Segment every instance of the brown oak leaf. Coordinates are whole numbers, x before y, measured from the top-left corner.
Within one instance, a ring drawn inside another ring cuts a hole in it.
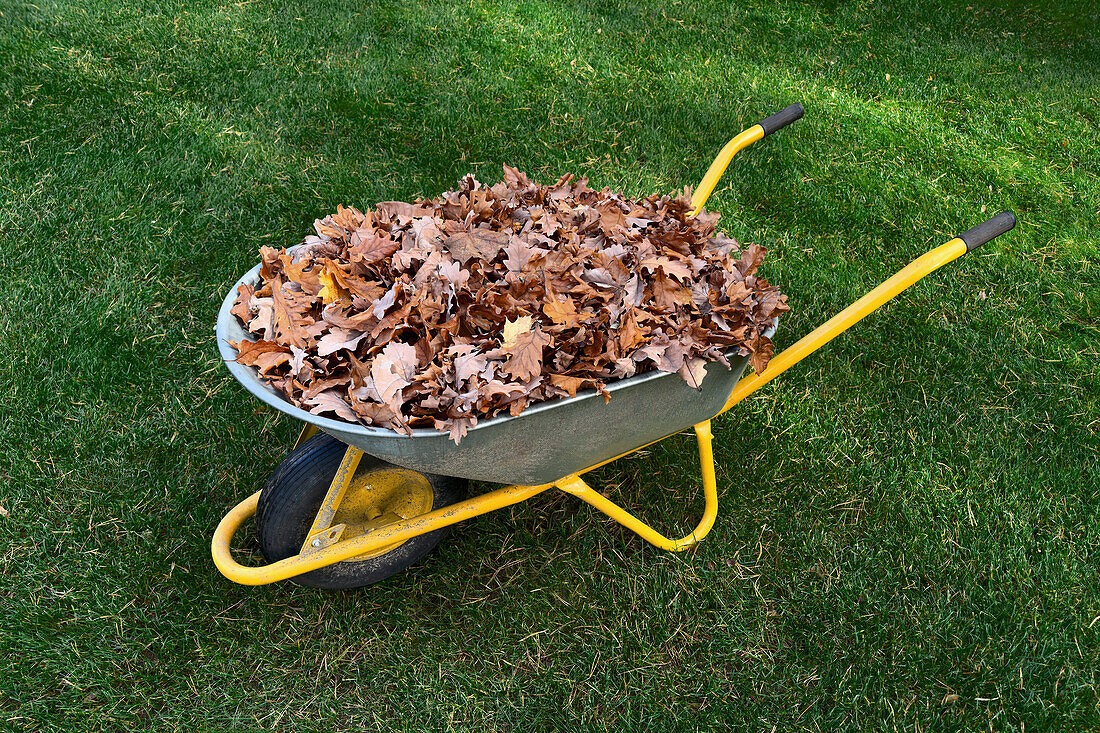
[[[238,294],[230,313],[238,318],[242,323],[247,324],[251,317],[251,313],[250,304],[256,290],[251,285],[245,284],[240,284],[237,290]]]
[[[529,246],[524,240],[516,236],[511,236],[508,244],[504,249],[506,256],[505,265],[510,272],[518,273],[524,270],[535,254],[535,250]]]
[[[694,274],[689,266],[680,261],[668,257],[659,256],[646,259],[641,265],[652,271],[659,267],[668,277],[674,277],[682,282],[687,283],[692,282],[694,278]]]
[[[550,338],[538,328],[518,334],[511,345],[505,345],[504,350],[512,357],[504,364],[504,370],[515,378],[523,381],[527,381],[540,375],[542,370],[543,356],[543,349],[551,343]]]
[[[388,201],[377,204],[376,209],[391,218],[402,217],[410,219],[432,215],[433,211],[431,208],[399,201]]]
[[[742,253],[740,262],[736,266],[744,278],[753,274],[762,263],[766,252],[765,248],[756,244],[750,244]]]
[[[512,320],[506,320],[503,328],[502,341],[502,346],[506,350],[515,344],[518,337],[522,334],[531,331],[533,324],[533,320],[531,316],[523,316]]]
[[[348,250],[351,261],[359,264],[370,265],[385,259],[394,253],[400,247],[400,242],[387,236],[382,236],[376,233],[374,229],[364,227],[353,232],[350,238],[350,246]]]
[[[619,325],[618,342],[620,353],[628,353],[645,340],[645,334],[649,331],[638,325],[636,314],[636,308],[629,306],[624,309]]]
[[[434,421],[434,425],[437,430],[446,431],[451,439],[456,445],[460,443],[462,438],[466,436],[469,429],[475,426],[477,422],[476,416],[470,416],[450,418]]]
[[[706,375],[706,369],[707,361],[701,358],[693,357],[685,360],[678,372],[688,385],[697,389],[701,388],[702,383]]]
[[[564,390],[568,393],[570,397],[576,397],[578,390],[583,388],[592,384],[593,380],[558,374],[551,374],[549,377],[551,384]]]
[[[290,358],[290,349],[274,341],[262,340],[253,341],[243,340],[239,342],[229,341],[230,345],[238,350],[236,361],[247,366],[259,366],[259,361],[265,354],[285,352],[286,356]]]
[[[559,299],[555,298],[543,303],[542,310],[556,325],[560,325],[569,328],[578,326],[580,322],[574,302],[567,295]],[[553,295],[549,291],[547,295]]]
[[[679,306],[691,303],[691,289],[681,285],[674,280],[666,276],[661,272],[657,272],[651,283],[654,301],[658,308],[667,311],[675,311]]]
[[[400,391],[411,383],[417,369],[416,350],[414,346],[398,342],[392,342],[385,347],[379,355],[374,358],[370,372],[375,387],[383,402],[393,407],[395,412],[400,412]]]
[[[279,275],[273,281],[272,293],[273,307],[273,327],[277,338],[285,340],[289,344],[303,349],[310,339],[306,328],[313,325],[315,321],[308,313],[313,297],[302,291],[295,292],[287,289]]]
[[[485,261],[492,261],[509,242],[509,236],[506,232],[493,231],[485,229],[473,229],[448,236],[444,241],[444,246],[454,259],[465,265],[468,261],[475,258]]]
[[[350,301],[351,293],[340,283],[342,279],[338,266],[329,259],[322,270],[318,275],[318,280],[323,286],[317,294],[325,305],[340,302]]]
[[[274,321],[274,302],[272,297],[254,297],[251,301],[251,307],[255,309],[256,315],[247,324],[250,332],[269,340],[275,338]]]
[[[316,345],[316,353],[320,356],[327,356],[341,349],[354,351],[359,342],[368,334],[358,331],[352,331],[338,327],[334,327],[320,338]]]
[[[767,365],[774,353],[774,345],[772,341],[758,332],[756,336],[750,343],[752,354],[750,363],[753,369],[756,373],[761,373],[766,369]]]
[[[457,354],[454,360],[455,377],[459,383],[463,383],[485,371],[488,364],[487,357],[478,352],[470,345],[451,347],[451,351]]]
[[[504,175],[504,182],[509,188],[516,189],[525,189],[533,184],[525,174],[512,167],[505,164],[503,165]]]
[[[354,422],[357,418],[356,413],[338,390],[331,389],[319,393],[312,397],[305,400],[306,404],[310,406],[309,412],[316,415],[320,415],[327,412],[333,413],[342,419]]]
[[[322,290],[323,286],[320,277],[320,269],[315,266],[315,262],[310,258],[302,258],[296,262],[288,255],[283,254],[282,258],[284,263],[283,272],[287,279],[298,284],[303,291],[316,295]]]

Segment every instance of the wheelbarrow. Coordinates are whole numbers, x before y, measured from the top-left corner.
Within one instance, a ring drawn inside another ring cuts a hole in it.
[[[526,500],[555,488],[581,499],[661,549],[680,552],[698,544],[712,528],[719,508],[710,422],[936,269],[1014,228],[1015,215],[1004,211],[921,256],[769,362],[767,369],[742,379],[749,357],[730,355],[730,368],[711,362],[698,389],[690,387],[676,374],[649,372],[607,385],[610,401],[592,390],[530,407],[518,416],[500,416],[479,422],[457,446],[444,432],[416,428],[408,435],[317,416],[295,406],[260,380],[254,368],[236,363],[236,350],[228,342],[251,338],[231,313],[238,285],[259,283],[259,264],[233,285],[220,310],[216,330],[220,354],[234,377],[258,399],[306,424],[294,448],[260,490],[238,504],[219,522],[210,547],[216,567],[231,581],[256,586],[286,579],[320,588],[352,588],[374,583],[408,568],[430,552],[453,524]],[[691,427],[696,435],[704,498],[703,517],[689,535],[671,539],[586,484],[581,475]],[[692,196],[693,215],[700,212],[735,153],[802,117],[803,107],[796,103],[738,134],[721,150]],[[269,565],[245,566],[234,560],[230,545],[237,530],[254,515],[260,549]],[[464,499],[469,480],[506,486]]]

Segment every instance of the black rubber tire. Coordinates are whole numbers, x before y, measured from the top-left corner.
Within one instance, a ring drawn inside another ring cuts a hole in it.
[[[298,554],[347,449],[346,445],[324,433],[318,433],[290,453],[269,478],[259,498],[255,521],[261,552],[270,563]],[[389,553],[360,561],[345,561],[291,578],[295,583],[321,589],[349,589],[376,583],[408,568],[423,558],[447,535],[449,527],[410,539]],[[433,510],[455,503],[465,497],[468,480],[424,473],[433,488]],[[356,473],[383,468],[391,464],[368,455],[363,455]]]

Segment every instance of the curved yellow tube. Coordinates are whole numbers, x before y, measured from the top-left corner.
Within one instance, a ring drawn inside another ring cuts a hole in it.
[[[261,585],[281,580],[356,557],[506,506],[521,502],[555,486],[585,501],[637,533],[652,544],[665,550],[683,551],[700,542],[711,531],[717,515],[718,503],[710,425],[709,421],[695,426],[704,485],[705,507],[703,517],[691,533],[677,540],[669,539],[586,485],[576,474],[555,483],[537,486],[509,486],[412,518],[391,523],[366,534],[317,550],[258,567],[243,566],[232,557],[231,544],[236,531],[255,514],[260,494],[256,492],[237,505],[219,523],[211,542],[211,552],[216,567],[228,579],[244,585]]]
[[[756,124],[736,136],[725,145],[709,167],[707,172],[693,193],[691,200],[693,210],[690,215],[695,216],[701,211],[735,154],[749,145],[763,138],[765,134],[764,129],[760,124]]]
[[[260,585],[282,580],[383,548],[491,511],[521,502],[553,487],[553,483],[539,486],[509,486],[450,505],[423,515],[394,522],[367,533],[303,555],[299,554],[264,566],[248,567],[237,563],[232,556],[230,548],[233,536],[242,525],[255,514],[260,492],[255,493],[240,503],[223,518],[216,529],[211,544],[212,557],[219,571],[230,580],[245,585]]]
[[[718,501],[712,447],[712,437],[710,421],[695,426],[704,487],[705,507],[703,516],[694,531],[679,539],[669,539],[590,487],[577,474],[556,482],[557,488],[581,499],[636,533],[651,544],[661,549],[672,551],[683,551],[696,545],[707,535],[713,526],[717,515]]]

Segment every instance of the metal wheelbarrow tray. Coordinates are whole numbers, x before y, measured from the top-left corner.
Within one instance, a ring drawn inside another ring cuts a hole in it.
[[[222,305],[217,321],[217,337],[222,359],[236,379],[259,400],[334,437],[348,445],[393,464],[425,473],[441,474],[492,483],[545,484],[686,429],[719,413],[748,364],[748,356],[729,355],[730,368],[711,362],[699,389],[691,388],[678,374],[653,371],[607,384],[610,401],[594,390],[586,390],[573,397],[534,404],[515,417],[503,415],[477,422],[457,446],[445,432],[429,429],[414,429],[411,436],[315,415],[294,405],[258,377],[256,369],[235,362],[237,352],[228,342],[251,338],[230,311],[235,300],[237,285],[259,283],[258,265],[234,286]]]
[[[362,586],[404,569],[429,552],[449,525],[525,500],[554,487],[582,499],[662,549],[680,551],[696,545],[712,528],[718,507],[710,422],[931,272],[1014,227],[1016,217],[1004,211],[920,257],[773,359],[764,372],[741,379],[749,358],[732,356],[729,368],[711,362],[699,390],[690,387],[676,374],[650,372],[608,384],[609,401],[591,389],[574,397],[535,404],[516,417],[500,416],[477,423],[457,446],[445,433],[420,428],[407,435],[314,415],[295,406],[259,379],[255,369],[236,363],[236,351],[228,342],[248,338],[247,332],[230,313],[236,294],[235,284],[220,308],[216,331],[220,353],[231,373],[247,390],[267,404],[306,423],[294,452],[273,475],[264,491],[253,493],[225,516],[214,533],[211,548],[216,567],[233,581],[254,586],[289,578],[318,587],[341,588]],[[691,427],[697,438],[704,497],[704,514],[695,529],[681,539],[670,539],[587,485],[581,474]],[[700,211],[735,153],[803,116],[802,106],[795,104],[738,134],[719,153],[692,196],[693,213]],[[258,530],[275,525],[290,527],[292,549],[282,549],[268,566],[243,566],[231,556],[232,536],[259,508]],[[332,443],[312,449],[308,440],[319,430],[335,438],[343,460],[330,465],[320,484],[305,472],[298,448],[333,457]],[[452,490],[464,478],[509,485],[463,500]],[[237,282],[253,284],[259,280],[259,264]],[[280,522],[279,511],[298,512],[294,519]],[[312,480],[313,489],[298,491],[294,482],[306,484]],[[366,474],[358,469],[364,456],[369,455]]]

